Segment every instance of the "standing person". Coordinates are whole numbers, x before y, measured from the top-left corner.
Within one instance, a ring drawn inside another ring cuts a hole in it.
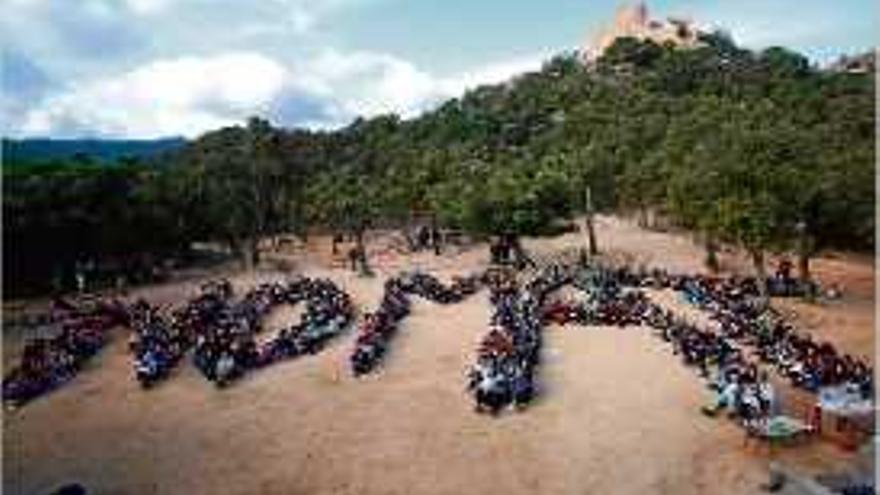
[[[355,247],[350,248],[348,252],[348,258],[350,265],[352,271],[357,271],[357,264],[360,256],[358,250],[359,252],[358,246],[353,246]]]
[[[360,267],[360,274],[364,276],[372,276],[373,274],[369,266],[367,257],[366,248],[361,243],[358,248],[358,257],[357,257]]]
[[[787,258],[783,258],[779,263],[777,271],[779,278],[786,282],[791,280],[791,273],[793,266],[791,261]]]
[[[124,273],[121,272],[116,274],[115,281],[115,285],[117,293],[118,294],[123,296],[127,294],[126,289],[126,279]]]
[[[500,242],[496,240],[493,240],[490,245],[490,258],[492,264],[501,264]]]
[[[526,267],[536,268],[537,264],[528,256],[520,241],[518,236],[511,235],[508,245],[509,254],[508,256],[512,255],[517,268],[521,270]]]
[[[439,256],[441,253],[441,233],[436,225],[432,225],[430,232],[430,236],[433,249],[436,256]]]
[[[420,251],[428,246],[431,237],[431,233],[426,226],[422,225],[418,228],[417,235],[417,251]]]
[[[333,234],[332,239],[332,254],[334,255],[338,254],[338,244],[343,242],[344,240],[342,233],[337,232]]]
[[[83,265],[78,261],[75,266],[75,277],[78,291],[81,295],[85,290],[86,283],[85,276],[85,271]]]

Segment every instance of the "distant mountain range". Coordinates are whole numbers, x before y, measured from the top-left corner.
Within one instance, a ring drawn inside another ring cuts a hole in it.
[[[4,162],[63,159],[71,158],[77,155],[83,155],[102,161],[113,161],[126,157],[142,158],[154,156],[161,153],[178,149],[186,144],[186,140],[180,137],[171,137],[149,140],[76,139],[53,139],[39,138],[18,140],[2,138],[2,157]]]

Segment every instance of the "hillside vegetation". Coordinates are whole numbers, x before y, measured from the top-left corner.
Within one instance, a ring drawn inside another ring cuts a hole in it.
[[[333,132],[279,129],[262,120],[206,133],[177,152],[153,161],[111,167],[86,163],[4,164],[4,277],[7,290],[46,290],[54,276],[56,286],[69,286],[76,261],[121,262],[146,253],[159,256],[184,253],[192,240],[217,240],[253,257],[256,238],[279,232],[303,232],[311,226],[355,232],[371,226],[403,223],[414,214],[433,216],[440,224],[477,233],[539,234],[553,229],[554,221],[584,210],[585,189],[590,188],[593,205],[603,211],[654,212],[699,235],[710,249],[722,241],[746,248],[759,268],[767,251],[788,250],[799,252],[804,272],[812,255],[824,248],[871,249],[874,242],[874,75],[820,71],[801,55],[780,47],[754,52],[738,48],[723,34],[707,36],[701,49],[679,50],[629,38],[620,39],[596,62],[586,66],[575,53],[556,56],[537,72],[524,74],[507,83],[476,88],[410,121],[390,115],[360,120]]]

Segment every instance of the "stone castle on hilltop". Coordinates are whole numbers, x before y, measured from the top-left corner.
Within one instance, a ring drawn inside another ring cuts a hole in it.
[[[624,37],[631,37],[642,40],[650,40],[660,44],[671,43],[676,46],[690,48],[697,46],[700,42],[699,38],[702,31],[696,27],[692,21],[688,19],[669,17],[663,20],[651,19],[647,8],[643,2],[633,5],[625,5],[619,8],[612,24],[601,30],[598,35],[587,40],[580,50],[586,60],[593,60],[601,55],[616,39]]]

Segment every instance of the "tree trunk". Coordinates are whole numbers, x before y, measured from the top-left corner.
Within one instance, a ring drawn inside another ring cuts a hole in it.
[[[239,249],[239,256],[241,257],[243,268],[247,271],[253,271],[252,259],[247,249]]]
[[[354,239],[358,248],[362,249],[364,245],[364,241],[363,240],[364,234],[362,229],[358,229],[354,235]]]
[[[705,246],[706,252],[706,256],[705,263],[707,268],[713,273],[717,273],[720,267],[718,257],[718,245],[714,237],[710,234],[706,234]]]
[[[810,261],[814,252],[814,247],[815,245],[810,235],[805,230],[807,229],[802,229],[798,237],[797,247],[798,255],[797,265],[799,278],[803,282],[808,282],[811,280],[810,265]]]
[[[798,253],[798,273],[799,279],[803,282],[809,282],[811,279],[810,266],[811,254],[808,250],[803,250]]]
[[[432,214],[431,219],[431,240],[434,253],[438,257],[441,253],[441,242],[439,236],[439,232],[438,223],[437,219],[436,214]]]
[[[250,238],[245,241],[242,251],[241,250],[244,260],[245,269],[252,272],[259,263],[259,239]]]
[[[226,241],[232,257],[240,259],[244,267],[247,267],[248,261],[245,255],[245,251],[242,247],[241,242],[236,239],[231,238]]]
[[[640,204],[638,210],[638,225],[640,228],[647,229],[649,228],[648,215],[646,206],[644,204]]]
[[[598,254],[598,251],[595,232],[593,214],[594,213],[591,195],[591,188],[588,186],[585,190],[585,224],[587,232],[589,253],[594,256]]]
[[[588,214],[586,221],[587,230],[589,245],[589,253],[592,255],[597,255],[598,251],[595,231],[592,214]]]
[[[357,250],[359,257],[358,261],[360,264],[360,268],[362,272],[368,272],[368,261],[364,241],[364,233],[363,229],[359,229],[356,234],[356,242]]]
[[[758,288],[761,298],[766,302],[769,298],[769,292],[767,282],[766,269],[764,259],[764,253],[762,249],[749,249],[753,264],[757,281]]]

